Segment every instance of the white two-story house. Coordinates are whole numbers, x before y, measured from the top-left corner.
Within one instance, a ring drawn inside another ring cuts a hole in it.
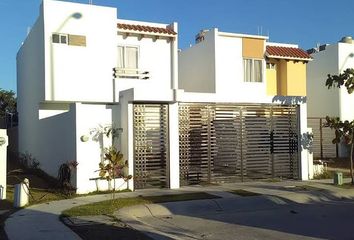
[[[354,118],[353,103],[354,105],[354,94],[348,94],[346,87],[328,89],[325,85],[328,74],[335,75],[342,73],[348,68],[354,68],[354,43],[351,36],[341,38],[338,42],[331,44],[324,44],[309,50],[314,60],[307,67],[308,110],[308,120],[309,124],[314,130],[314,138],[315,144],[314,153],[314,157],[322,159],[324,158],[347,157],[350,153],[349,147],[344,144],[340,144],[337,146],[331,142],[335,135],[334,131],[322,126],[325,122],[325,116],[338,117],[342,120],[352,121]]]
[[[109,125],[120,130],[119,147],[129,161],[130,169],[136,180],[140,177],[133,170],[133,156],[129,156],[128,137],[132,147],[134,142],[132,135],[133,126],[128,128],[128,123],[132,124],[133,112],[125,113],[132,110],[132,101],[173,101],[173,92],[177,79],[177,23],[164,24],[130,21],[117,19],[117,9],[99,6],[58,1],[44,0],[41,5],[38,18],[17,54],[18,111],[21,116],[19,127],[19,152],[28,152],[40,162],[40,167],[51,175],[56,176],[60,165],[66,162],[77,161],[78,165],[72,180],[80,193],[96,190],[96,183],[88,179],[98,177],[98,164],[102,158],[102,147],[110,147],[110,140],[94,138],[95,134]],[[165,170],[162,174],[167,175]]]
[[[19,130],[19,151],[31,153],[40,163],[40,167],[51,175],[56,176],[60,165],[66,162],[75,161],[79,164],[73,171],[72,183],[79,193],[91,192],[107,182],[93,179],[98,177],[98,165],[103,159],[103,149],[112,145],[121,150],[129,165],[129,172],[134,178],[128,182],[129,189],[157,187],[177,188],[183,185],[209,182],[241,181],[250,179],[277,178],[307,179],[309,174],[306,149],[302,147],[302,136],[306,131],[306,106],[304,89],[292,92],[294,80],[290,71],[303,68],[310,57],[289,51],[298,46],[286,46],[285,54],[276,46],[267,46],[266,37],[225,33],[213,30],[200,37],[205,39],[191,48],[178,53],[178,31],[176,23],[166,24],[120,20],[116,8],[49,0],[43,0],[38,18],[17,54]],[[114,128],[119,133],[115,141],[104,136],[108,127]],[[298,81],[302,84],[302,69]]]

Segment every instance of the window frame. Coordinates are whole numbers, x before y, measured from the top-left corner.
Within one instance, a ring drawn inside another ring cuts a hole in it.
[[[62,44],[67,45],[69,44],[69,36],[68,34],[58,33],[54,32],[56,33],[52,33],[52,43],[58,44]],[[57,35],[58,37],[58,41],[54,41],[54,36]],[[62,41],[64,37],[65,41]]]
[[[264,68],[264,59],[256,58],[243,58],[243,75],[244,73],[243,82],[246,83],[263,83],[264,81],[264,72],[263,74]],[[255,67],[255,63],[256,61],[260,61],[261,65],[260,76],[260,81],[255,81],[256,78],[254,77],[256,76],[255,72],[256,68]],[[250,66],[251,66],[251,70],[250,74],[248,74],[248,71],[246,71],[246,66],[245,62],[250,60],[251,61]],[[249,77],[247,76],[250,75],[250,77],[249,82],[247,78]]]
[[[124,69],[126,69],[127,62],[126,55],[127,57],[126,53],[126,49],[130,47],[131,48],[136,48],[137,52],[136,59],[137,57],[136,62],[137,60],[136,67],[137,65],[136,69],[139,69],[140,61],[140,47],[136,45],[118,45],[117,50],[118,48],[118,59],[119,57],[119,48],[123,48],[123,63],[121,68]],[[117,63],[118,66],[116,67],[119,67],[119,63],[117,61],[118,65]],[[118,61],[120,60],[119,58]]]

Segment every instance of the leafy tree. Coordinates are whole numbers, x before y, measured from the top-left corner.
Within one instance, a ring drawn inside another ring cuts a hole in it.
[[[335,144],[340,143],[342,139],[346,144],[350,145],[350,173],[352,181],[352,184],[354,184],[353,165],[354,136],[354,120],[348,121],[350,120],[342,120],[338,117],[328,117],[327,115],[326,120],[325,127],[329,127],[335,130],[335,137],[332,142]],[[342,73],[338,75],[330,75],[329,73],[326,81],[326,85],[329,89],[334,87],[341,88],[343,85],[347,90],[348,94],[353,93],[354,89],[354,69],[350,69],[348,68]]]
[[[6,113],[16,114],[17,110],[16,109],[16,97],[15,93],[11,90],[5,90],[0,88],[0,117],[5,117]]]

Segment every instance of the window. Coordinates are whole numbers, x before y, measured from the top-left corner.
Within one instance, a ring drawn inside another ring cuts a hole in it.
[[[262,82],[262,60],[252,59],[244,59],[244,82]]]
[[[125,69],[126,71],[135,72],[138,70],[138,47],[126,46],[119,46],[118,49],[118,68]]]
[[[68,35],[66,34],[53,33],[52,36],[52,42],[55,43],[64,44],[68,44]]]

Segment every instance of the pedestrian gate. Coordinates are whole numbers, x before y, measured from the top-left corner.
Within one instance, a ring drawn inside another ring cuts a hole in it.
[[[167,187],[167,172],[166,168],[168,160],[168,105],[160,104],[134,104],[134,149],[135,147],[134,156],[135,161],[134,172],[134,180],[135,188],[139,189],[142,188],[146,188]]]
[[[180,177],[181,185],[216,182],[244,181],[248,179],[281,178],[297,179],[299,174],[298,153],[298,115],[296,106],[252,105],[180,103],[179,108],[179,127],[180,137],[179,141],[180,161]]]

